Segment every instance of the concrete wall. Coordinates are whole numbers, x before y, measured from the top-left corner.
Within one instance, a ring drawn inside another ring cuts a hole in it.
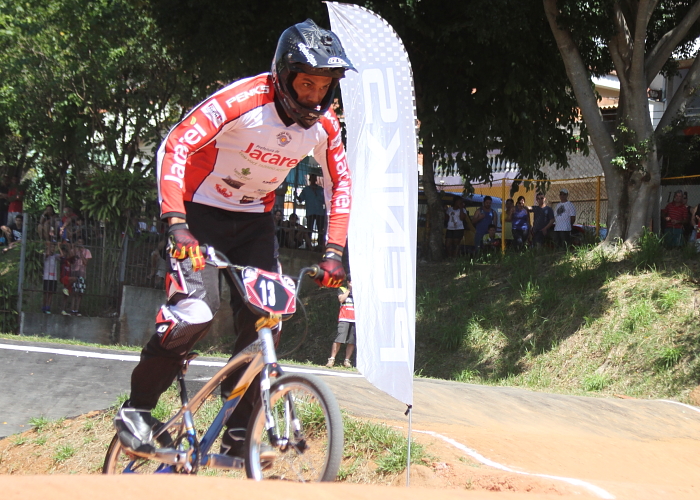
[[[31,335],[47,335],[53,337],[105,344],[117,344],[143,347],[154,332],[154,321],[157,311],[166,299],[165,292],[159,289],[125,286],[123,292],[121,309],[119,318],[101,318],[49,315],[38,313],[23,312],[20,327],[20,334]],[[232,338],[235,334],[232,313],[229,306],[230,298],[229,288],[222,279],[220,284],[221,306],[215,317],[206,339],[208,343],[220,343],[219,340]],[[283,249],[280,258],[284,273],[293,276],[297,275],[301,268],[317,263],[320,259],[320,253],[308,251]]]

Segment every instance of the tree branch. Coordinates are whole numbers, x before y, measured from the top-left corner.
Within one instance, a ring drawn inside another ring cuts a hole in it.
[[[682,21],[674,28],[665,34],[647,56],[645,66],[647,85],[654,79],[677,46],[685,36],[692,26],[700,16],[700,0],[697,0],[690,9]]]
[[[691,67],[681,83],[678,89],[669,102],[663,115],[656,128],[655,134],[657,137],[663,133],[663,128],[671,124],[676,117],[684,113],[690,97],[694,95],[700,83],[700,57],[696,57]]]
[[[640,0],[636,6],[632,6],[633,12],[637,11],[634,20],[633,47],[630,72],[630,79],[635,82],[644,81],[642,77],[645,70],[646,40],[648,23],[656,3],[654,0]]]
[[[613,21],[616,29],[616,33],[611,39],[608,47],[622,88],[629,92],[629,85],[628,72],[629,68],[626,62],[630,59],[630,54],[629,31],[627,27],[626,18],[619,3],[615,3]]]
[[[595,93],[591,83],[589,74],[571,34],[568,30],[563,29],[558,25],[557,20],[559,13],[555,0],[543,0],[544,9],[550,26],[563,60],[569,80],[572,86],[586,124],[601,161],[605,168],[611,158],[615,156],[614,144],[611,136],[605,129]]]

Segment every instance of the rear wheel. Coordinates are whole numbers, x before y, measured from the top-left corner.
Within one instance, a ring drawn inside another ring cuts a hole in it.
[[[315,376],[294,374],[282,376],[270,388],[270,403],[274,425],[273,433],[279,438],[289,439],[287,444],[277,445],[271,444],[266,426],[266,416],[260,400],[252,411],[246,439],[246,472],[249,477],[257,480],[277,479],[303,482],[324,481],[335,481],[342,458],[344,438],[342,418],[336,399],[328,387]],[[272,452],[274,459],[269,458]]]

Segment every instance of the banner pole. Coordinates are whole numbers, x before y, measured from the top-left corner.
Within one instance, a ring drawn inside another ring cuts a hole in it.
[[[411,453],[411,446],[412,424],[412,405],[407,405],[407,409],[405,413],[408,417],[408,425],[407,458],[407,465],[406,469],[407,473],[406,478],[406,486],[409,487],[410,485],[410,475]]]

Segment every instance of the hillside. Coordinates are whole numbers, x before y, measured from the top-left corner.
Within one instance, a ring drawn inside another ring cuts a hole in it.
[[[640,250],[631,254],[607,253],[599,249],[579,249],[573,253],[553,252],[509,254],[477,262],[462,260],[436,264],[423,263],[418,266],[416,345],[416,375],[483,384],[518,386],[544,391],[574,394],[620,395],[644,398],[672,398],[688,402],[689,393],[700,383],[700,323],[698,308],[699,257],[691,251],[664,251],[654,238],[646,238]],[[310,320],[309,334],[301,349],[289,357],[300,362],[325,363],[336,328],[337,302],[334,291],[310,289],[304,299]]]

